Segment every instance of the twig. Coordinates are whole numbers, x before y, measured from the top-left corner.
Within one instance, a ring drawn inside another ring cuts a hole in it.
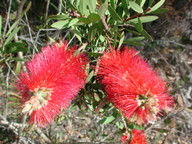
[[[103,17],[102,16],[101,21],[106,31],[109,31],[110,29],[107,24],[105,20],[105,17]]]
[[[128,18],[123,21],[126,22],[132,19],[143,16],[145,14],[152,9],[150,8],[149,8],[142,13],[138,13],[134,15],[133,16]]]
[[[9,1],[9,6],[7,16],[4,30],[3,34],[2,38],[3,37],[4,40],[5,36],[7,29],[10,15],[11,8],[12,2],[12,0]]]
[[[45,142],[50,143],[52,143],[52,141],[44,134],[40,128],[36,127],[36,132],[43,138]]]

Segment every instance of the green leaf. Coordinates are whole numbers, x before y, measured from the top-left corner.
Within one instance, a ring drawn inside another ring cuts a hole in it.
[[[140,19],[141,23],[145,23],[154,21],[159,18],[156,16],[144,16],[140,17]],[[138,22],[138,18],[134,18],[136,19],[132,19],[127,22],[139,23]]]
[[[140,4],[140,7],[143,7],[146,1],[147,0],[142,0]]]
[[[153,39],[144,29],[141,33],[141,35],[143,35],[147,40],[152,41],[153,41]]]
[[[170,9],[164,8],[160,8],[162,9],[158,9],[149,13],[153,14],[162,14],[168,11]]]
[[[88,0],[88,6],[91,13],[94,13],[96,9],[96,5],[97,1],[95,0]]]
[[[61,14],[63,15],[57,15],[49,16],[48,19],[49,20],[53,19],[58,20],[63,20],[69,18],[67,15]]]
[[[7,38],[9,34],[12,33],[13,30],[18,23],[18,21],[17,21],[13,23],[6,34],[6,36]]]
[[[118,46],[119,49],[123,43],[125,36],[124,37],[124,32],[122,32],[120,40]]]
[[[113,116],[109,116],[99,121],[98,124],[106,124],[110,123],[115,120],[115,117]]]
[[[149,0],[148,5],[148,7],[151,7],[154,1],[155,0]]]
[[[18,27],[14,30],[13,31],[13,32],[9,34],[4,44],[5,47],[9,42],[10,42],[20,29],[20,27]]]
[[[123,123],[119,121],[118,121],[115,123],[118,128],[122,130],[124,127]]]
[[[96,22],[94,21],[99,21],[100,20],[100,16],[99,15],[95,13],[91,13],[88,17],[91,21]]]
[[[108,9],[109,11],[114,20],[121,20],[119,21],[123,20],[121,18],[111,6],[109,4]]]
[[[15,57],[11,57],[10,60],[20,61],[24,61],[26,60],[21,58]]]
[[[80,0],[79,7],[79,11],[80,11],[82,15],[88,16],[90,13],[88,9],[87,8],[89,1],[90,0]]]
[[[127,0],[122,0],[122,6],[126,14],[128,14],[129,13]]]
[[[132,9],[136,12],[141,13],[143,13],[143,11],[142,7],[141,7],[136,3],[132,1],[130,1],[129,4]]]
[[[106,2],[102,4],[98,11],[98,13],[102,18],[104,16],[106,11],[107,11],[108,7],[108,2],[106,0]]]
[[[82,17],[77,18],[82,22],[86,24],[89,24],[93,22],[90,20],[90,19]]]
[[[136,41],[130,41],[126,40],[125,42],[124,40],[124,43],[135,46],[144,46],[144,44]]]
[[[90,52],[86,52],[91,56],[93,56],[98,57],[104,55],[102,53],[98,53]]]
[[[138,23],[133,23],[134,26],[138,32],[142,32],[143,30],[143,25],[139,17],[138,18]]]
[[[144,127],[134,124],[133,125],[133,129],[144,130]]]
[[[58,29],[61,29],[62,28],[69,23],[69,19],[64,20],[58,21],[52,24],[51,27]]]
[[[5,48],[6,46],[6,52],[9,53],[25,52],[29,51],[28,50],[25,43],[19,42],[14,42],[16,43],[11,43],[6,45]]]
[[[72,19],[71,19],[68,25],[68,27],[75,25],[79,20],[78,18],[74,18]]]
[[[135,37],[127,39],[127,41],[140,41],[146,38],[144,37]]]
[[[165,0],[161,0],[151,8],[150,12],[157,10],[159,8],[164,4]]]

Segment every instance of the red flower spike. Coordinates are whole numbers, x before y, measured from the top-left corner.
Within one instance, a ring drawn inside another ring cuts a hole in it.
[[[169,110],[173,105],[173,98],[168,95],[166,84],[157,74],[154,70],[152,70],[146,62],[138,53],[139,52],[132,48],[128,49],[126,46],[123,51],[119,50],[113,50],[104,53],[100,60],[99,67],[98,76],[101,83],[105,85],[105,88],[107,95],[108,100],[113,103],[116,108],[120,110],[123,116],[127,118],[129,122],[132,122],[141,125],[148,122],[156,120],[157,116],[161,113],[162,110]]]
[[[134,129],[131,131],[131,135],[123,135],[121,138],[121,142],[124,144],[147,144],[148,143],[147,138],[145,134],[142,130]]]
[[[22,96],[23,108],[22,112],[28,114],[30,117],[30,124],[35,124],[39,126],[44,127],[48,124],[52,123],[54,118],[59,114],[61,110],[67,108],[70,104],[70,103],[75,97],[81,88],[84,86],[86,77],[85,71],[85,67],[87,63],[87,60],[84,55],[75,53],[75,48],[68,48],[67,43],[62,42],[58,43],[54,43],[50,46],[42,48],[42,52],[34,56],[26,65],[27,71],[20,74],[17,84],[18,89],[19,89]]]

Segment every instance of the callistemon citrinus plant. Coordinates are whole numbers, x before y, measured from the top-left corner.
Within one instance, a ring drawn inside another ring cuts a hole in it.
[[[148,143],[147,138],[145,134],[142,130],[134,129],[129,133],[127,134],[122,136],[121,139],[122,144],[146,144]]]
[[[142,58],[137,51],[132,48],[125,47],[123,50],[110,50],[109,52],[105,52],[101,58],[99,64],[99,70],[98,75],[101,83],[105,85],[105,90],[107,94],[107,99],[114,104],[115,107],[120,110],[123,116],[126,117],[129,122],[134,123],[141,125],[150,121],[154,121],[161,112],[163,110],[170,110],[173,104],[173,98],[168,95],[166,84],[148,64]]]
[[[52,123],[55,116],[60,113],[61,110],[67,108],[72,100],[73,100],[85,83],[86,74],[85,73],[85,66],[87,61],[84,55],[75,53],[75,48],[68,47],[66,42],[61,42],[59,43],[53,43],[52,45],[42,48],[42,51],[38,54],[37,54],[28,62],[26,64],[27,71],[21,73],[19,77],[18,86],[17,86],[22,96],[23,107],[22,112],[28,114],[30,117],[30,123],[43,127],[50,123]]]

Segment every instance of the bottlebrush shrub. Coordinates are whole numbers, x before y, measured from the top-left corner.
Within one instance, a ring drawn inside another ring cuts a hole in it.
[[[121,138],[121,142],[124,144],[147,144],[148,143],[147,138],[145,134],[142,130],[134,129],[131,131],[131,134],[123,135]]]
[[[110,50],[109,52],[105,52],[101,58],[99,63],[99,67],[98,76],[101,83],[105,85],[105,90],[107,94],[107,99],[114,104],[115,107],[120,110],[123,116],[127,118],[128,122],[135,123],[141,125],[150,121],[156,120],[157,116],[161,114],[162,110],[170,110],[173,104],[173,98],[168,95],[166,84],[157,74],[138,53],[139,52],[131,48],[126,47],[122,50]]]
[[[43,47],[41,53],[37,54],[28,62],[26,64],[27,71],[20,74],[17,84],[18,89],[19,89],[22,96],[23,107],[22,112],[28,114],[30,117],[30,124],[35,124],[41,127],[45,127],[48,124],[52,123],[55,116],[59,114],[61,110],[67,108],[78,93],[80,89],[84,86],[86,76],[85,71],[85,67],[87,63],[87,59],[86,59],[85,55],[79,54],[75,54],[75,47],[73,48],[68,47],[66,42],[62,42],[58,43],[53,43],[51,46]]]

